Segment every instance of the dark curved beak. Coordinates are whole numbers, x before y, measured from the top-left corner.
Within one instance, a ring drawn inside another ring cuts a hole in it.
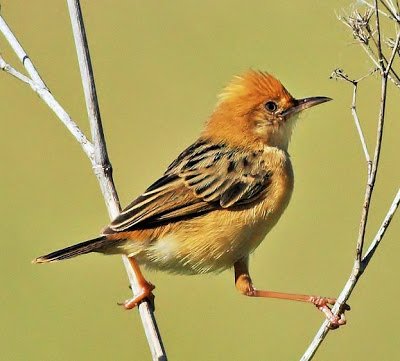
[[[286,118],[287,117],[298,113],[304,110],[319,104],[321,104],[332,100],[332,99],[328,97],[317,96],[315,97],[311,97],[300,99],[295,99],[294,101],[294,105],[290,108],[283,112],[282,113],[281,115]]]

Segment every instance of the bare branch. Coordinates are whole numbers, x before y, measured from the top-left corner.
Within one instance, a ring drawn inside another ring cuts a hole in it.
[[[361,143],[366,160],[367,164],[367,173],[369,177],[372,163],[368,150],[364,134],[362,130],[357,111],[356,107],[357,91],[359,82],[360,82],[371,75],[377,71],[376,67],[367,74],[360,78],[356,80],[351,80],[348,75],[344,73],[342,69],[335,69],[330,78],[340,79],[348,82],[353,85],[353,98],[351,107],[351,111],[353,116],[358,133]]]
[[[377,0],[375,0],[373,6],[365,1],[362,2],[374,10],[376,28],[374,33],[369,26],[370,16],[362,16],[358,13],[342,21],[353,30],[353,33],[379,70],[381,78],[381,88],[380,105],[377,124],[375,149],[372,163],[371,161],[356,109],[357,91],[359,82],[366,77],[355,80],[351,80],[343,71],[335,70],[333,77],[345,80],[353,85],[353,93],[351,110],[367,162],[368,174],[356,246],[356,255],[351,273],[332,310],[335,315],[339,315],[343,311],[343,306],[349,298],[377,248],[392,218],[400,203],[400,189],[397,193],[388,211],[382,224],[364,257],[363,252],[367,224],[372,197],[379,165],[382,144],[386,107],[388,79],[398,76],[392,67],[400,42],[400,36],[398,31],[390,58],[387,60],[382,50],[380,16]],[[330,324],[327,319],[321,326],[308,348],[301,359],[303,361],[310,361],[330,330]],[[370,45],[371,38],[378,54],[376,57]],[[390,3],[387,8],[389,12],[394,4]],[[397,79],[391,79],[396,85]]]
[[[77,53],[84,92],[88,116],[92,135],[92,140],[94,144],[95,158],[94,168],[103,194],[104,194],[108,211],[112,220],[119,214],[120,210],[119,200],[115,188],[113,181],[111,164],[108,157],[105,139],[103,131],[95,84],[93,71],[90,58],[89,50],[79,0],[67,0]]]
[[[388,77],[396,87],[400,88],[400,78],[397,74],[397,73],[393,71],[393,68],[390,68],[390,72],[388,75]],[[370,47],[368,46],[363,45],[362,47],[366,53],[372,61],[377,68],[379,68],[379,64],[375,57],[375,55]]]
[[[362,260],[362,267],[361,272],[366,268],[375,252],[380,243],[398,207],[400,203],[400,187],[397,193],[388,212],[387,213],[383,222],[371,244]]]
[[[385,233],[400,203],[400,188],[393,201],[391,206],[386,215],[384,220],[361,263],[361,267],[359,270],[353,269],[342,291],[339,296],[335,305],[332,310],[333,314],[338,314],[341,308],[346,302],[372,257]],[[329,320],[325,320],[307,349],[303,355],[300,361],[307,361],[311,360],[324,340],[330,329],[330,324]]]
[[[384,69],[384,63],[382,50],[381,41],[380,21],[379,14],[378,1],[374,0],[375,21],[376,26],[377,40],[377,45],[376,43],[378,54],[378,61],[380,65],[380,68],[383,73]]]
[[[35,87],[36,85],[31,79],[18,71],[10,65],[7,63],[5,61],[1,55],[0,56],[0,69],[6,72],[32,87]]]
[[[387,76],[382,76],[381,93],[381,104],[378,119],[377,133],[377,137],[375,149],[374,156],[371,169],[368,175],[368,179],[366,187],[363,207],[362,212],[356,249],[356,260],[355,267],[358,271],[361,266],[361,262],[367,222],[368,221],[369,211],[371,200],[376,178],[379,163],[381,148],[383,133],[383,128],[385,116],[386,104],[387,82]]]
[[[94,148],[92,144],[82,132],[78,126],[51,93],[47,87],[43,87],[44,83],[43,81],[39,84],[19,72],[10,65],[6,63],[2,57],[0,57],[0,68],[6,72],[22,81],[30,86],[57,116],[79,143],[87,156],[93,163],[94,157]],[[10,35],[7,39],[14,41],[15,37],[1,16],[0,17],[0,32]],[[39,75],[34,67],[32,61],[29,62],[36,73],[36,79],[41,79]],[[24,52],[18,42],[18,47]],[[13,50],[15,45],[16,44],[12,43]]]
[[[119,211],[119,202],[112,179],[111,170],[111,166],[108,159],[101,123],[94,86],[93,73],[91,69],[89,57],[83,59],[88,62],[86,73],[82,77],[84,86],[91,78],[92,86],[87,92],[85,91],[86,100],[91,102],[90,106],[97,105],[97,109],[89,111],[91,124],[95,146],[89,141],[72,119],[51,93],[39,74],[36,68],[3,18],[0,15],[0,31],[4,36],[24,66],[31,78],[24,75],[8,64],[0,56],[0,69],[6,72],[27,84],[31,87],[58,117],[76,139],[79,143],[90,160],[97,177],[99,180],[111,217],[115,217]],[[152,309],[148,302],[142,302],[139,307],[139,311],[144,325],[146,334],[154,360],[167,360]],[[127,267],[126,257],[123,258],[131,285],[134,291],[135,280],[130,267]],[[86,38],[83,44],[87,47]]]
[[[92,135],[92,139],[95,146],[95,172],[100,184],[111,219],[115,218],[120,213],[120,206],[119,201],[112,176],[112,169],[107,152],[105,139],[103,131],[93,72],[83,18],[79,0],[67,0],[74,36],[87,108]],[[153,312],[153,309],[149,302],[145,300],[138,305],[139,311],[150,349],[152,354],[153,360],[166,360],[166,355],[161,338]],[[138,282],[127,258],[123,256],[124,265],[131,285],[132,291],[134,295],[140,293],[140,287]]]
[[[360,0],[361,4],[362,3],[371,9],[375,9],[375,6],[364,0]],[[379,13],[380,13],[385,16],[389,18],[391,18],[391,16],[383,11],[379,9],[378,8]]]
[[[398,55],[399,46],[400,40],[400,30],[397,35],[396,41],[393,46],[392,52],[389,60],[387,63],[386,69],[384,71],[385,75],[388,76],[391,70],[395,56]]]
[[[371,163],[371,159],[368,151],[366,142],[364,134],[362,130],[357,111],[356,104],[357,96],[358,82],[354,84],[353,90],[353,94],[351,110],[355,123],[359,136],[364,153],[366,160],[368,169],[367,170],[368,176],[370,173]]]
[[[387,10],[390,14],[391,15],[388,15],[386,14],[387,17],[394,20],[399,21],[399,16],[395,7],[392,1],[388,0],[387,3],[383,0],[380,0],[380,2]]]
[[[17,56],[24,66],[33,81],[40,86],[47,89],[46,85],[43,81],[36,69],[31,60],[20,44],[17,39],[8,26],[4,19],[0,15],[0,27],[1,31],[8,42],[13,49]]]

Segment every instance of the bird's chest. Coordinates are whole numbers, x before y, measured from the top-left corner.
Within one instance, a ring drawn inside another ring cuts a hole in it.
[[[275,166],[275,171],[272,173],[271,180],[265,191],[265,195],[258,203],[253,205],[251,211],[244,211],[241,217],[244,222],[243,230],[244,234],[241,239],[242,247],[250,254],[261,242],[278,221],[287,207],[289,203],[293,190],[294,185],[293,178],[293,170],[289,159],[285,159],[279,166]]]
[[[183,225],[174,235],[176,241],[175,258],[178,253],[180,260],[179,265],[183,266],[180,272],[200,273],[221,270],[231,267],[237,260],[250,254],[261,242],[279,219],[288,204],[293,188],[293,174],[291,164],[287,161],[276,165],[269,182],[261,198],[252,203],[236,209],[227,209],[211,212],[201,217],[195,218]],[[168,246],[166,251],[170,252]]]
[[[293,190],[293,173],[289,158],[283,153],[278,152],[267,156],[265,161],[267,169],[271,171],[271,178],[259,197],[253,201],[240,207],[215,210],[199,217],[195,217],[180,224],[170,233],[163,238],[153,243],[147,254],[147,259],[151,259],[154,267],[180,273],[203,273],[223,270],[232,266],[240,258],[248,256],[259,245],[266,235],[278,221],[288,204]]]

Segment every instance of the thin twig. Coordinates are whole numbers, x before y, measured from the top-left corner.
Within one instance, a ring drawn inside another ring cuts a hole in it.
[[[111,219],[114,219],[120,212],[120,204],[113,180],[112,175],[112,167],[108,156],[98,102],[88,44],[85,31],[79,0],[67,0],[73,32],[83,87],[87,110],[95,153],[95,161],[94,170],[99,182]]]
[[[393,201],[391,206],[386,215],[383,222],[362,261],[360,269],[356,272],[354,267],[351,274],[337,300],[337,301],[332,310],[335,315],[339,313],[341,305],[345,304],[345,303],[351,294],[360,277],[365,270],[374,253],[379,245],[400,203],[400,188]],[[311,360],[324,340],[330,329],[330,324],[329,320],[325,320],[307,349],[303,355],[300,361],[307,361]]]
[[[397,193],[388,212],[387,213],[383,222],[366,253],[362,260],[362,265],[361,272],[363,272],[368,265],[381,241],[394,215],[400,203],[400,187]]]
[[[371,169],[372,164],[365,138],[358,115],[356,106],[357,100],[357,95],[358,85],[361,81],[365,79],[377,71],[377,68],[373,68],[369,73],[356,80],[353,80],[349,78],[347,74],[344,73],[342,69],[337,69],[332,73],[331,78],[340,79],[348,82],[353,85],[353,95],[351,109],[352,114],[360,140],[367,164],[367,173],[369,177]]]
[[[93,71],[91,63],[89,50],[82,13],[79,0],[67,0],[74,36],[84,91],[88,114],[92,133],[92,137],[95,147],[95,172],[100,184],[109,212],[111,219],[115,218],[120,213],[120,207],[118,198],[112,176],[112,168],[108,157],[102,125],[97,97]],[[166,360],[166,355],[161,338],[153,312],[153,309],[148,300],[140,303],[139,307],[139,311],[152,355],[153,360]],[[124,255],[123,259],[126,270],[131,286],[134,295],[140,292],[139,286],[131,267]]]
[[[377,137],[373,161],[366,187],[361,219],[359,230],[359,236],[357,241],[356,254],[356,259],[355,268],[359,271],[361,266],[361,262],[363,249],[365,238],[366,227],[368,219],[371,200],[374,188],[380,157],[383,133],[383,129],[385,116],[386,104],[387,82],[387,76],[383,74],[381,86],[381,102],[378,119],[377,133]]]
[[[376,23],[377,40],[374,42],[377,48],[378,54],[378,60],[376,60],[374,55],[368,54],[380,70],[381,80],[381,92],[380,105],[377,125],[375,150],[372,164],[369,159],[369,154],[367,150],[363,133],[361,129],[356,109],[356,102],[358,81],[349,79],[344,73],[335,71],[335,75],[350,82],[354,86],[353,90],[352,111],[353,116],[368,164],[368,174],[363,205],[356,246],[356,253],[352,271],[332,310],[333,313],[337,315],[342,311],[342,307],[349,298],[353,290],[368,264],[377,248],[400,202],[400,189],[397,193],[391,205],[379,230],[363,258],[363,252],[366,228],[369,214],[370,206],[378,170],[382,144],[385,117],[388,81],[394,60],[400,40],[400,36],[397,33],[397,39],[388,62],[382,52],[381,41],[381,31],[379,19],[379,12],[377,0],[374,0],[374,11]],[[300,360],[305,361],[311,360],[328,333],[330,324],[328,320],[324,321],[308,348]],[[360,41],[364,49],[370,49],[367,42]]]
[[[348,280],[338,298],[336,303],[331,311],[337,316],[342,310],[343,306],[349,298],[361,275],[364,268],[362,265],[362,256],[366,227],[368,219],[370,204],[375,183],[376,175],[378,168],[379,159],[383,130],[386,102],[387,77],[383,76],[382,80],[381,103],[378,120],[377,139],[377,143],[375,149],[375,153],[371,170],[371,173],[368,177],[365,193],[363,205],[358,237],[356,247],[356,255],[352,271]],[[301,359],[301,361],[306,361],[311,360],[320,345],[323,341],[330,330],[330,323],[326,320],[322,325],[308,348]]]
[[[357,111],[356,104],[357,96],[358,82],[355,82],[353,88],[353,96],[351,110],[353,117],[359,136],[363,150],[366,159],[368,170],[367,168],[367,172],[368,176],[370,174],[371,160],[368,150],[364,134],[362,130]]]
[[[95,154],[95,148],[82,132],[77,125],[68,114],[51,93],[42,79],[33,63],[26,53],[13,33],[4,20],[0,15],[0,31],[5,37],[15,52],[29,74],[31,78],[24,75],[8,64],[0,56],[0,69],[15,77],[31,87],[58,117],[82,147],[85,153],[90,160],[96,174],[99,179],[99,174],[110,174],[110,168],[104,166]],[[154,335],[159,335],[157,325],[149,304],[144,302],[138,307],[142,318],[148,326],[144,327],[148,339],[156,340],[150,346],[154,360],[166,360],[165,352],[160,338]],[[108,191],[109,196],[105,196],[107,204],[112,204],[113,201],[116,206],[114,208],[118,210],[118,206],[116,192],[114,193],[111,186]],[[128,272],[128,277],[132,286],[135,283],[131,273],[132,272]],[[110,184],[110,178],[108,178],[106,183]],[[125,256],[124,261],[125,264],[126,257]]]
[[[362,47],[363,49],[372,61],[377,68],[380,68],[379,64],[375,57],[375,55],[369,46],[367,46],[363,44]],[[398,73],[394,72],[393,68],[390,68],[390,72],[388,75],[389,78],[396,87],[400,88],[400,77],[396,74]]]
[[[387,4],[385,1],[381,0],[380,1],[380,3],[388,10],[391,15],[387,17],[393,19],[397,21],[399,20],[398,15],[393,3]]]
[[[64,109],[50,92],[47,87],[44,87],[21,73],[5,62],[3,58],[0,57],[0,68],[4,71],[15,77],[31,87],[57,116],[70,132],[77,140],[92,163],[94,159],[94,149],[93,145],[82,132],[78,126]],[[0,15],[0,32],[4,33],[5,27],[10,30]],[[38,73],[36,78],[40,77]],[[9,44],[13,46],[13,43]]]
[[[0,15],[0,27],[1,31],[6,39],[13,49],[17,56],[24,66],[33,81],[40,86],[47,89],[46,85],[40,76],[31,60],[20,44],[16,37],[6,23],[4,19]]]
[[[388,76],[392,67],[395,56],[398,54],[399,45],[400,41],[400,30],[397,35],[396,41],[392,50],[392,52],[386,67],[384,71],[385,75]]]
[[[374,0],[375,21],[377,37],[377,45],[376,43],[378,54],[378,61],[380,65],[381,66],[379,66],[382,72],[384,71],[384,63],[382,50],[381,41],[380,21],[379,12],[378,1]]]
[[[370,44],[372,43],[377,49],[379,45],[379,41],[373,35],[377,32],[372,30],[369,23],[372,15],[376,13],[370,9],[374,9],[374,6],[365,1],[362,2],[369,7],[363,15],[359,11],[355,11],[351,14],[348,14],[344,11],[342,11],[345,15],[337,14],[337,18],[344,24],[351,29],[354,36],[362,46],[363,49],[377,68],[384,69],[377,59],[378,57]],[[390,66],[389,78],[396,86],[400,88],[400,78],[394,69]],[[391,61],[388,61],[383,53],[382,54],[383,63],[387,64]]]
[[[33,88],[34,87],[36,87],[36,84],[28,77],[18,71],[9,64],[5,62],[5,61],[1,55],[0,56],[0,69],[6,72],[25,83],[29,85]]]
[[[374,5],[373,5],[368,2],[364,0],[360,0],[360,2],[372,9],[374,9]],[[392,17],[383,11],[379,9],[378,11],[383,15],[389,18],[390,18]]]

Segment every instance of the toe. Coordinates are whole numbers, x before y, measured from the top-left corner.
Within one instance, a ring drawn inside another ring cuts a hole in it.
[[[323,305],[318,307],[325,315],[327,319],[328,319],[330,323],[329,328],[333,330],[338,328],[341,326],[346,324],[346,321],[344,313],[341,313],[340,316],[333,314],[331,309],[327,305]]]
[[[127,310],[135,308],[139,303],[145,299],[149,299],[151,303],[153,303],[154,297],[152,290],[154,290],[155,286],[154,285],[147,282],[145,283],[147,284],[143,284],[138,294],[136,294],[133,298],[129,299],[122,303],[117,303],[122,306]]]

